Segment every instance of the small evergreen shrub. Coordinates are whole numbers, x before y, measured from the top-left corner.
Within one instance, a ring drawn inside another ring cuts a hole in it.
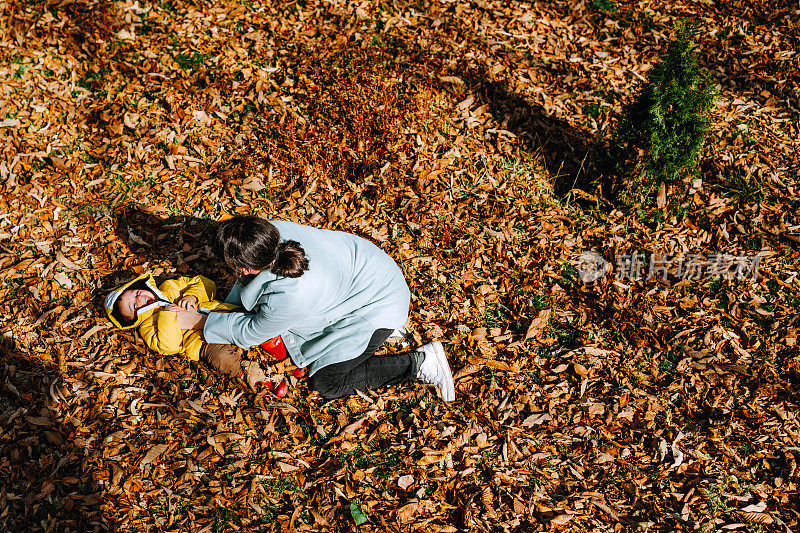
[[[611,0],[592,0],[591,7],[599,11],[608,13],[615,12],[618,7],[617,3]]]
[[[699,66],[693,40],[697,30],[696,24],[683,19],[675,25],[675,38],[670,44],[664,60],[649,72],[646,81],[634,102],[626,106],[615,135],[615,144],[626,156],[623,172],[632,178],[619,197],[628,204],[647,203],[648,199],[662,184],[673,185],[682,182],[684,178],[698,171],[698,158],[710,126],[708,115],[713,103],[715,88],[706,71]]]

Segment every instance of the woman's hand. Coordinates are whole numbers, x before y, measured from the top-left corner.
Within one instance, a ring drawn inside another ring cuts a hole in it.
[[[196,310],[197,308],[198,300],[196,296],[190,295],[186,295],[176,300],[175,304],[179,307],[184,310]]]
[[[177,306],[168,306],[165,310],[176,312],[176,316],[178,325],[181,329],[203,329],[206,319],[206,315],[201,314],[193,310],[185,310]]]

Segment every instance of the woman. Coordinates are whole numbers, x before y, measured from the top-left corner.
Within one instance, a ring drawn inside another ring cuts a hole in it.
[[[179,321],[189,327],[202,328],[208,343],[231,343],[246,349],[280,334],[293,362],[300,367],[310,366],[309,388],[319,392],[324,399],[338,398],[360,390],[413,381],[437,385],[445,402],[456,399],[452,376],[441,342],[435,341],[405,354],[376,356],[375,352],[394,330],[402,327],[408,316],[410,293],[401,271],[390,257],[369,241],[348,233],[314,228],[284,221],[269,222],[257,217],[234,217],[220,223],[214,232],[213,247],[216,254],[239,279],[225,301],[244,307],[248,312],[211,313],[205,316],[189,311],[182,312]]]

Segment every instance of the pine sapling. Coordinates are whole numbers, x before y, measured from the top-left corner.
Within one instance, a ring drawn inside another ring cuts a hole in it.
[[[646,203],[651,194],[663,185],[674,185],[698,170],[698,159],[710,126],[709,113],[713,105],[715,89],[711,79],[698,63],[693,41],[697,31],[696,24],[682,19],[675,25],[676,36],[670,45],[663,61],[651,70],[635,101],[626,107],[616,133],[616,143],[626,154],[634,154],[635,161],[628,161],[627,171],[632,179],[620,196],[627,204]]]

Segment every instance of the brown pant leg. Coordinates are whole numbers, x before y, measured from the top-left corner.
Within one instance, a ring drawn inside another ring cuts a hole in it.
[[[204,343],[200,353],[200,358],[213,369],[227,376],[235,378],[239,376],[242,372],[241,359],[241,352],[236,346],[229,344],[212,344]]]

